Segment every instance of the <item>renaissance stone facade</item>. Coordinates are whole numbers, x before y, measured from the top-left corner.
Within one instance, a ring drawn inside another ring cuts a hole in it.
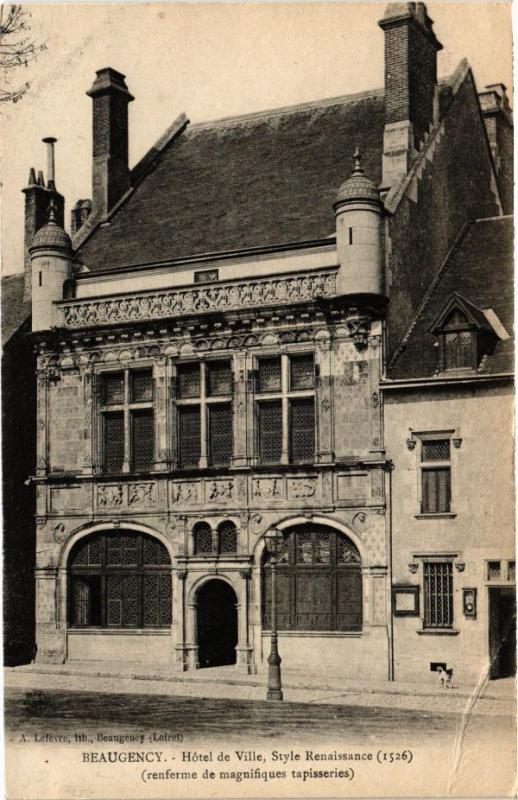
[[[514,582],[511,517],[504,520],[505,535],[488,546],[469,541],[475,526],[488,531],[487,508],[472,507],[468,477],[458,481],[461,455],[463,475],[479,474],[479,448],[491,447],[496,470],[490,496],[510,508],[511,453],[496,457],[507,440],[471,424],[478,413],[510,413],[512,307],[507,301],[512,260],[509,248],[509,138],[502,131],[512,120],[504,89],[487,89],[481,106],[469,65],[463,61],[452,77],[438,83],[436,61],[440,46],[423,3],[390,4],[380,24],[385,34],[386,89],[191,127],[183,113],[133,170],[127,164],[127,106],[133,99],[121,73],[100,69],[89,94],[93,101],[93,201],[79,200],[72,212],[72,239],[64,232],[54,173],[45,184],[31,169],[26,196],[26,287],[32,303],[32,341],[36,356],[36,660],[55,663],[81,659],[159,663],[181,671],[228,664],[249,673],[265,669],[272,615],[271,558],[265,536],[277,530],[280,542],[275,598],[282,659],[286,667],[332,671],[349,678],[424,680],[437,663],[452,665],[465,680],[494,667],[514,632],[508,589]],[[498,252],[499,291],[487,291],[492,270],[491,252]],[[503,592],[473,610],[490,582]],[[470,669],[464,669],[462,654],[469,651]],[[42,204],[51,214],[43,225]]]

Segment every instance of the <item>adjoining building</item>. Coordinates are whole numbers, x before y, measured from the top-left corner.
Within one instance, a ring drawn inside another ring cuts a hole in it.
[[[440,662],[470,678],[489,664],[501,675],[513,627],[512,390],[510,201],[511,115],[503,86],[491,87],[479,97],[469,65],[463,61],[449,80],[437,82],[438,41],[423,3],[390,4],[380,24],[385,36],[385,88],[381,90],[195,125],[182,114],[134,168],[128,166],[128,107],[133,98],[122,74],[110,68],[99,70],[89,93],[93,104],[93,200],[79,200],[72,212],[72,239],[63,230],[63,204],[52,168],[45,188],[32,171],[26,190],[26,288],[32,304],[32,340],[37,353],[36,464],[36,660],[55,663],[81,659],[136,661],[184,670],[227,664],[250,673],[263,668],[269,649],[270,571],[264,537],[273,527],[284,535],[277,572],[277,613],[282,658],[285,666],[336,671],[345,677],[419,678]]]

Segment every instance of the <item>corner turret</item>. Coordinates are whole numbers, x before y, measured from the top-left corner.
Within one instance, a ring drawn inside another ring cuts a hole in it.
[[[350,177],[340,186],[334,205],[336,220],[337,253],[340,266],[337,282],[337,294],[342,295],[355,295],[360,294],[383,295],[381,240],[381,227],[382,205],[379,192],[374,183],[366,176],[361,164],[361,156],[357,148],[354,158],[354,167]]]
[[[29,249],[32,265],[32,331],[47,330],[56,326],[58,321],[55,303],[63,298],[64,283],[71,277],[72,244],[69,236],[56,221],[56,208],[55,202],[51,199],[48,223],[38,230]]]

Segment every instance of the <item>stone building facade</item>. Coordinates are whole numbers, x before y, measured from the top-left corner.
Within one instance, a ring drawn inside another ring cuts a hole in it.
[[[385,89],[194,126],[182,114],[135,167],[128,167],[128,104],[133,100],[123,75],[112,69],[100,70],[89,93],[93,103],[93,201],[79,200],[72,212],[72,239],[63,231],[61,202],[53,171],[44,187],[32,170],[26,190],[27,281],[32,299],[32,338],[37,357],[36,464],[36,659],[55,663],[80,659],[140,661],[186,670],[232,663],[249,674],[264,667],[269,647],[271,573],[264,535],[273,529],[283,534],[277,581],[277,611],[282,659],[288,667],[336,670],[345,677],[398,678],[429,671],[431,662],[459,662],[466,635],[426,637],[398,604],[430,591],[423,574],[407,576],[407,564],[427,562],[412,515],[417,514],[412,459],[423,452],[424,430],[447,430],[448,443],[461,439],[474,471],[476,442],[469,442],[464,364],[424,371],[419,347],[408,365],[411,335],[444,271],[478,219],[508,220],[509,196],[501,188],[509,169],[508,139],[490,133],[511,119],[503,90],[481,106],[469,65],[464,61],[448,80],[437,82],[438,43],[424,3],[390,4],[380,24],[385,37]],[[480,373],[509,349],[509,320],[491,297],[484,304],[474,289],[468,298],[470,323],[490,349],[469,365],[475,405],[500,394]],[[450,565],[464,562],[473,589],[483,573],[481,562],[498,560],[511,575],[511,543],[473,553],[465,540],[478,517],[462,520],[459,501],[458,520],[447,528],[442,508],[423,523]],[[481,636],[473,640],[474,664],[488,661]],[[434,402],[439,382],[457,410]],[[487,623],[486,607],[480,604],[472,629]],[[441,633],[419,605],[417,618]],[[50,203],[50,221],[41,224],[41,205]],[[480,226],[488,250],[494,227]],[[483,284],[484,262],[473,279]],[[509,453],[501,469],[510,471]]]

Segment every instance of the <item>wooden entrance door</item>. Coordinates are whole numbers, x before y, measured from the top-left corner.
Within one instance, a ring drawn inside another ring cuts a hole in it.
[[[489,588],[489,640],[491,667],[491,678],[495,679],[516,675],[516,600],[514,590],[510,588]]]
[[[236,664],[236,648],[238,636],[237,623],[237,600],[234,590],[224,581],[217,579],[213,579],[204,584],[197,593],[197,601],[198,660],[200,668],[212,667],[232,664]]]

